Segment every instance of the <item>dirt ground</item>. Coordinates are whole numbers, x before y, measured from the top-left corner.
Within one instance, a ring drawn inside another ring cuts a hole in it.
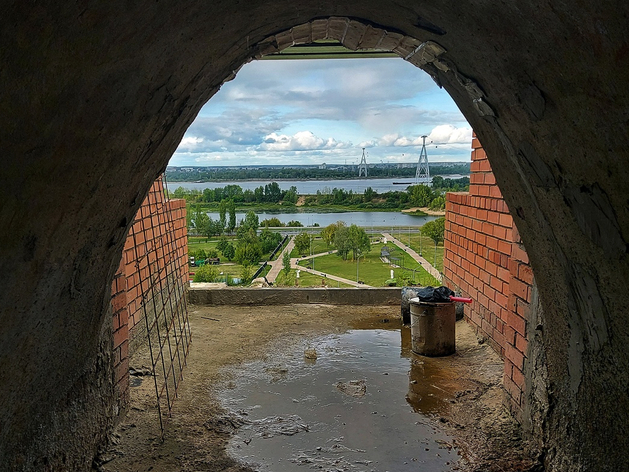
[[[193,337],[187,365],[171,418],[166,419],[164,441],[160,437],[153,378],[149,376],[135,378],[134,383],[142,382],[131,388],[131,404],[128,414],[112,435],[111,444],[95,461],[95,469],[105,472],[129,472],[216,471],[243,472],[252,470],[237,463],[224,452],[232,431],[222,423],[224,413],[216,397],[217,390],[231,380],[228,368],[266,356],[287,346],[320,335],[343,332],[367,319],[399,319],[399,307],[359,307],[316,305],[292,305],[259,307],[209,307],[191,306],[189,316]],[[457,322],[457,354],[429,361],[447,373],[446,378],[460,380],[461,389],[448,399],[451,407],[434,419],[454,440],[461,457],[456,470],[470,471],[539,470],[527,443],[522,440],[519,427],[502,406],[502,363],[489,346],[478,343],[471,329],[463,322]],[[150,365],[148,349],[144,347],[133,355],[130,366],[137,368]]]

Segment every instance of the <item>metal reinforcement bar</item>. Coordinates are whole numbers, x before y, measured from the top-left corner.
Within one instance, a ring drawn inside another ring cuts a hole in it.
[[[160,427],[163,439],[164,427],[163,415],[170,416],[180,383],[183,379],[183,373],[191,341],[191,337],[183,277],[185,273],[183,248],[178,247],[175,223],[169,203],[164,195],[161,178],[159,189],[152,188],[132,227],[135,255],[135,263],[142,295],[142,308],[145,321],[155,383],[156,398],[160,420]],[[143,233],[143,238],[138,238],[138,233]]]

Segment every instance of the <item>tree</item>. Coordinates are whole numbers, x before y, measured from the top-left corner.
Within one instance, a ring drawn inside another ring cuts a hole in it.
[[[253,273],[254,273],[252,267],[249,265],[245,265],[241,268],[240,275],[241,281],[244,283],[249,283],[251,280]]]
[[[195,233],[200,234],[204,234],[203,228],[204,229],[208,223],[209,217],[205,211],[201,210],[201,208],[197,205],[194,212],[193,216],[191,218],[190,224],[192,228],[194,228]]]
[[[227,206],[229,214],[228,232],[233,232],[236,226],[236,219],[235,204],[233,200],[229,200]]]
[[[335,223],[333,223],[325,227],[321,232],[322,239],[323,239],[328,247],[332,246],[334,243],[334,239],[336,231],[341,227],[347,226],[343,221],[338,221]]]
[[[225,248],[228,244],[228,241],[226,237],[224,236],[222,236],[219,240],[216,246],[217,250],[223,252]]]
[[[298,197],[297,189],[295,186],[291,186],[289,190],[285,193],[283,197],[283,201],[295,204],[297,203]]]
[[[273,217],[268,219],[263,220],[260,224],[261,226],[270,227],[280,227],[284,226],[281,222],[277,217]]]
[[[364,229],[353,224],[349,227],[343,226],[339,227],[335,233],[334,240],[334,246],[336,247],[339,256],[346,260],[351,252],[354,260],[370,250],[371,248],[369,237]]]
[[[287,277],[289,273],[291,268],[291,260],[290,253],[289,251],[285,251],[282,259],[283,271]]]
[[[240,227],[247,230],[252,229],[255,235],[259,227],[259,219],[253,210],[249,210],[246,214],[244,219],[241,223]]]
[[[430,204],[429,207],[432,210],[443,210],[445,207],[445,197],[442,195],[435,197]]]
[[[309,251],[310,246],[311,242],[311,238],[309,234],[304,231],[295,237],[295,247],[298,253],[304,255]]]
[[[198,268],[195,273],[193,280],[195,282],[213,282],[217,279],[219,275],[218,270],[215,266],[207,265]]]
[[[334,246],[337,250],[337,255],[339,255],[343,260],[347,260],[349,254],[351,250],[351,245],[349,237],[349,227],[345,226],[337,228],[334,234]]]
[[[364,192],[364,202],[371,202],[375,195],[377,195],[377,193],[370,187],[368,187]]]
[[[224,229],[227,225],[227,220],[226,216],[227,210],[227,202],[224,198],[219,204],[219,220],[222,227]]]
[[[286,227],[303,227],[303,225],[300,221],[294,220],[292,220],[287,223],[286,222]]]
[[[265,197],[265,201],[276,203],[280,201],[281,197],[281,190],[277,182],[272,182],[269,184],[265,185],[264,190]]]
[[[233,260],[235,256],[235,249],[232,243],[228,243],[224,248],[222,251],[222,253],[228,260],[229,261]]]
[[[363,228],[359,227],[353,224],[349,228],[349,236],[351,248],[353,255],[353,259],[355,260],[363,254],[369,252],[371,248],[371,243],[369,237]]]
[[[261,233],[259,239],[261,244],[262,252],[265,253],[269,253],[278,246],[282,239],[281,233],[271,231],[267,228],[264,228]]]
[[[432,179],[432,185],[433,189],[437,189],[445,187],[444,186],[444,178],[441,176],[434,176]]]
[[[256,242],[248,242],[241,245],[241,244],[236,248],[234,257],[236,261],[240,264],[246,266],[256,264],[258,263],[262,254],[260,244]]]
[[[444,240],[445,224],[445,219],[446,218],[442,217],[424,224],[421,229],[422,235],[428,236],[431,239],[437,244]]]
[[[408,190],[409,191],[411,204],[420,207],[427,207],[430,203],[434,197],[432,190],[428,186],[424,185],[415,185],[409,187]]]

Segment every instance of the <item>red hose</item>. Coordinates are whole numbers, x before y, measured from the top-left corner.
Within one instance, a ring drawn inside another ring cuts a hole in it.
[[[470,298],[461,297],[449,296],[450,300],[454,302],[471,303],[472,303],[472,299]]]

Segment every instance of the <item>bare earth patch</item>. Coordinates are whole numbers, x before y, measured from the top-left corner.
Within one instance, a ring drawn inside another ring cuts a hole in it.
[[[242,472],[252,470],[237,463],[225,453],[225,445],[240,425],[222,409],[216,397],[218,389],[234,381],[226,367],[265,357],[309,338],[325,334],[340,333],[359,325],[362,320],[375,318],[392,319],[399,318],[399,307],[359,307],[316,305],[293,305],[289,306],[249,307],[224,306],[214,307],[190,306],[190,321],[193,337],[187,365],[171,418],[165,419],[165,433],[163,442],[160,435],[153,380],[152,376],[139,376],[141,383],[131,389],[131,405],[127,416],[112,435],[111,444],[95,461],[95,469],[112,472],[151,471],[160,472],[183,471],[219,471]],[[471,329],[462,321],[457,326],[457,354],[428,361],[444,373],[444,382],[454,382],[461,387],[448,400],[452,407],[433,419],[456,439],[453,440],[462,457],[457,470],[472,471],[531,470],[537,462],[521,437],[519,427],[502,406],[502,363],[488,345],[479,345]],[[144,347],[132,356],[131,365],[137,369],[150,365],[148,349]],[[427,359],[415,356],[413,362],[423,362]]]
[[[445,210],[432,210],[427,207],[415,207],[407,209],[401,210],[404,213],[413,213],[417,211],[421,211],[426,214],[428,215],[435,216],[445,216],[446,213]]]

